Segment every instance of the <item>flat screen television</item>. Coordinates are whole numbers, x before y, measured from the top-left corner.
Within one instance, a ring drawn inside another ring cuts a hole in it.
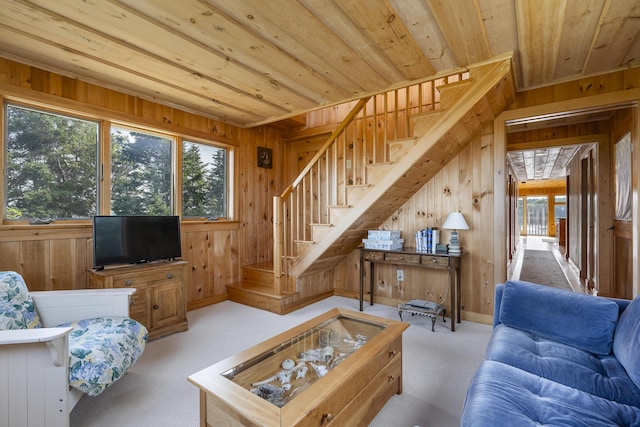
[[[93,216],[94,269],[103,269],[106,265],[144,263],[181,257],[180,230],[179,216]]]

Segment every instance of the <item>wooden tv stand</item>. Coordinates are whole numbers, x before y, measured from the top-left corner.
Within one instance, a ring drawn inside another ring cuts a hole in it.
[[[89,287],[94,289],[115,288],[136,288],[136,292],[131,298],[130,316],[147,327],[149,332],[148,339],[150,340],[189,329],[186,314],[186,286],[184,280],[187,261],[170,261],[117,267],[89,271]]]

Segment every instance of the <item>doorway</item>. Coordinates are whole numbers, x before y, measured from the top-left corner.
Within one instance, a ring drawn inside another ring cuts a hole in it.
[[[559,103],[503,112],[496,121],[495,131],[496,155],[506,155],[508,151],[516,149],[539,149],[543,147],[551,148],[573,143],[578,144],[591,143],[592,147],[591,157],[583,157],[589,149],[582,148],[567,175],[576,175],[567,179],[568,192],[566,202],[567,215],[568,257],[570,261],[589,268],[585,276],[600,295],[607,296],[613,291],[614,275],[624,282],[632,295],[638,295],[638,267],[635,254],[640,252],[640,244],[627,229],[635,230],[633,222],[640,215],[637,206],[633,205],[632,220],[618,232],[614,227],[613,148],[615,135],[623,130],[632,134],[632,143],[635,148],[639,145],[640,116],[636,104],[630,103],[617,105],[599,104],[599,96],[589,100],[580,99],[582,110],[576,110],[573,102],[573,111],[564,113],[560,110],[564,103]],[[628,254],[627,271],[617,271],[620,266],[615,266],[614,260],[616,247]],[[504,184],[496,183],[497,204],[501,202],[500,194],[507,194]],[[614,243],[614,236],[630,236],[631,240],[622,244]],[[633,182],[638,182],[639,167],[632,170]],[[512,173],[513,163],[507,158],[506,165],[507,174]],[[521,133],[517,139],[512,138],[514,132],[531,131],[527,134]],[[632,163],[636,167],[640,162],[634,152]],[[505,229],[507,236],[505,244],[509,242],[510,229]],[[510,258],[504,257],[502,264],[507,266]],[[619,94],[619,102],[624,102],[624,94]],[[526,203],[523,199],[521,205],[524,211]],[[501,227],[511,227],[506,221]],[[513,232],[520,234],[520,228]],[[496,267],[501,264],[496,259]],[[523,212],[522,221],[526,221]],[[523,227],[522,231],[529,231]]]

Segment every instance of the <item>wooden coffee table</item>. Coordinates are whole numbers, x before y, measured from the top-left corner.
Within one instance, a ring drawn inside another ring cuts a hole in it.
[[[402,393],[402,334],[409,324],[358,312],[336,308],[240,353],[189,376],[188,380],[200,389],[200,426],[288,426],[311,425],[365,425],[370,422],[393,394]]]

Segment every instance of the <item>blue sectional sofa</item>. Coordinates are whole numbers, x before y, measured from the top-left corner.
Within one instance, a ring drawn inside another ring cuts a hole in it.
[[[511,281],[497,286],[495,298],[494,331],[487,347],[485,359],[471,380],[462,414],[461,427],[529,426],[640,426],[640,296],[632,301],[611,299],[570,292],[521,281]]]

